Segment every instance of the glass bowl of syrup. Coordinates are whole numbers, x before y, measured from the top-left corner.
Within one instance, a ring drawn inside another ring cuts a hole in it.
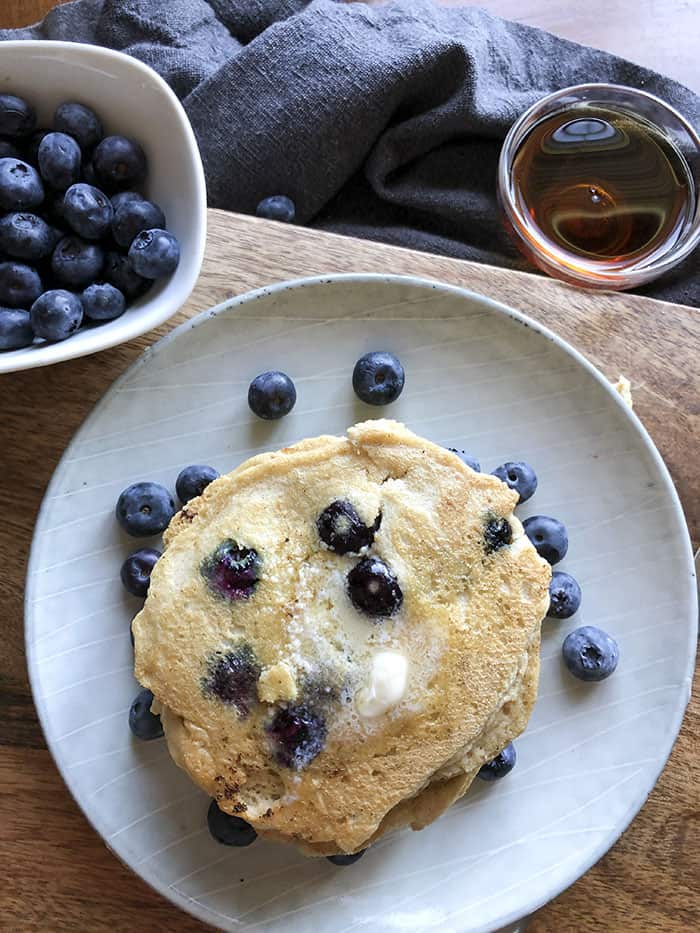
[[[512,126],[503,145],[499,166],[499,203],[515,242],[527,258],[547,273],[574,284],[609,289],[628,289],[650,281],[680,263],[700,242],[700,136],[680,113],[655,96],[635,89],[609,84],[586,84],[557,91],[532,106]]]

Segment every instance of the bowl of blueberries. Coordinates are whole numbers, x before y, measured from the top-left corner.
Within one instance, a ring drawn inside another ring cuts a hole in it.
[[[118,52],[73,42],[2,42],[0,49],[0,372],[37,367],[88,354],[125,342],[160,325],[180,309],[195,285],[203,260],[206,232],[206,192],[203,169],[195,137],[181,104],[166,83],[149,66]]]

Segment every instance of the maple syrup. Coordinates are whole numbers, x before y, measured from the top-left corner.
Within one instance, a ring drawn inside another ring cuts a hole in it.
[[[634,262],[666,250],[677,240],[694,209],[695,188],[688,164],[669,136],[646,119],[599,105],[583,104],[544,117],[528,133],[514,155],[511,170],[513,198],[526,221],[559,250],[608,267]]]

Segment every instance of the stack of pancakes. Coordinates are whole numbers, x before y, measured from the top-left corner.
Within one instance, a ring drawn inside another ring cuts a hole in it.
[[[548,607],[549,565],[539,557],[513,513],[518,496],[497,478],[470,470],[457,456],[388,420],[356,424],[345,437],[323,436],[253,458],[215,481],[178,513],[165,534],[165,553],[154,569],[145,606],[134,622],[136,677],[155,694],[172,758],[228,812],[245,818],[260,834],[294,843],[310,854],[355,853],[397,826],[425,827],[465,792],[479,769],[525,728],[537,693],[540,625]],[[379,558],[393,574],[403,596],[399,607],[383,618],[358,611],[349,591],[348,573],[366,556]],[[336,502],[350,503],[373,539],[357,553],[339,553],[320,540],[318,520],[324,509]],[[238,560],[240,590],[221,590],[213,567],[223,552]],[[394,660],[375,677],[377,655]]]

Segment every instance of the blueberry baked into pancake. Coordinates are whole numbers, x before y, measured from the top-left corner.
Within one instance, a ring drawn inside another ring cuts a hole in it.
[[[165,534],[165,552],[153,569],[146,604],[133,623],[136,677],[153,692],[172,757],[228,813],[242,816],[259,834],[296,844],[310,855],[357,853],[388,830],[405,824],[420,830],[467,790],[478,770],[524,729],[537,693],[540,624],[549,606],[550,565],[537,554],[513,512],[519,494],[496,477],[472,471],[457,455],[415,435],[398,423],[378,419],[353,426],[344,437],[322,436],[255,457],[210,484],[175,516]]]

